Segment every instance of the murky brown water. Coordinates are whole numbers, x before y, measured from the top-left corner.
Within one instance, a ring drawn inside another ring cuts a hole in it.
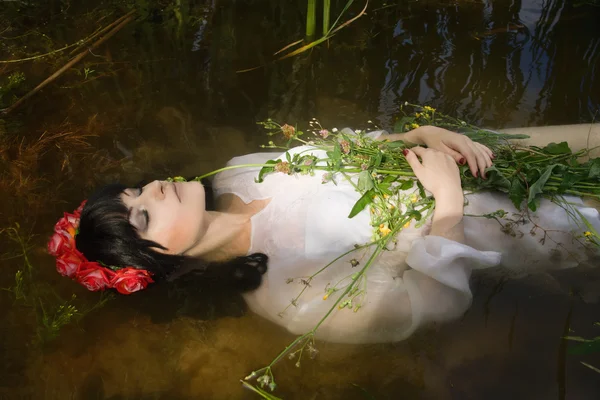
[[[390,129],[402,102],[425,103],[479,125],[498,127],[591,122],[600,104],[600,7],[597,1],[536,0],[480,1],[476,0],[393,2],[370,1],[368,14],[313,51],[242,75],[235,71],[267,63],[273,52],[303,36],[305,2],[252,1],[114,0],[78,2],[59,0],[46,2],[0,1],[0,60],[46,52],[76,41],[135,7],[138,18],[10,115],[0,119],[0,229],[18,226],[32,267],[30,275],[21,255],[21,245],[3,232],[0,241],[0,288],[14,288],[16,271],[25,271],[23,297],[15,299],[14,291],[0,290],[0,399],[229,399],[256,398],[238,383],[248,372],[269,362],[294,337],[246,311],[240,298],[189,279],[129,297],[118,297],[62,329],[56,339],[48,342],[43,320],[51,321],[58,305],[68,300],[82,312],[100,299],[55,274],[54,260],[43,251],[53,223],[62,211],[73,209],[96,185],[117,179],[134,184],[142,178],[197,174],[217,168],[234,155],[256,151],[264,139],[254,122],[269,117],[300,124],[315,116],[328,126],[356,125],[371,119]],[[600,356],[566,354],[568,344],[560,338],[567,333],[589,337],[600,335],[600,270],[575,270],[503,283],[487,277],[474,278],[474,305],[461,321],[421,332],[403,343],[361,346],[318,344],[319,356],[297,368],[285,362],[276,367],[277,395],[287,399],[600,399],[600,375],[581,365],[580,360],[600,367]],[[53,57],[21,64],[0,65],[0,81],[21,70],[27,81],[0,99],[5,107],[64,64],[64,60]],[[338,1],[332,14],[336,15],[346,2]],[[347,19],[363,7],[357,1]]]

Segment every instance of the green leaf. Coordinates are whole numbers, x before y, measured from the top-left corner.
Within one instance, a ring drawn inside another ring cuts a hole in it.
[[[517,209],[520,211],[521,205],[527,194],[527,190],[521,181],[518,177],[513,177],[509,191],[509,197],[512,202]]]
[[[388,142],[387,143],[386,141],[385,146],[390,149],[401,147],[403,148],[410,147],[406,145],[404,141],[400,140],[396,140],[398,141]]]
[[[404,116],[404,117],[397,121],[394,125],[393,132],[398,132],[402,133],[407,131],[404,129],[406,124],[410,124],[415,122],[415,117],[411,116]]]
[[[545,152],[549,154],[556,155],[567,154],[571,154],[572,152],[570,148],[569,147],[567,142],[563,142],[557,143],[552,142],[546,146],[542,149]]]
[[[391,183],[397,180],[399,178],[396,176],[392,175],[388,175],[383,179],[382,183]]]
[[[595,338],[595,339],[585,342],[569,348],[568,353],[574,355],[583,355],[587,354],[600,352],[600,338]]]
[[[359,173],[358,177],[358,181],[357,185],[360,192],[363,192],[372,189],[374,186],[373,180],[371,174],[368,170],[364,170]]]
[[[413,210],[408,211],[408,214],[411,218],[417,220],[415,221],[420,221],[422,217],[422,214],[418,211],[413,209]]]
[[[349,215],[348,214],[348,218],[352,218],[365,209],[365,208],[368,204],[372,203],[374,194],[375,194],[373,189],[369,189],[371,190],[367,190],[355,204],[352,209]]]
[[[495,166],[491,166],[485,170],[487,179],[478,181],[478,185],[482,187],[489,188],[505,192],[509,192],[511,187],[511,181],[502,174]]]
[[[562,177],[562,181],[558,189],[558,193],[565,193],[565,191],[570,189],[572,188],[574,184],[578,183],[583,177],[580,175],[575,174],[571,171],[567,171]]]
[[[543,189],[546,183],[550,177],[553,171],[559,164],[554,164],[547,167],[537,181],[530,185],[529,190],[527,202],[529,207],[532,211],[536,211],[537,207],[537,203],[536,200],[539,194],[543,193]]]
[[[378,185],[377,184],[377,188],[381,193],[385,194],[390,195],[394,194],[389,190],[390,186],[391,185],[386,183],[382,183]]]
[[[269,173],[274,172],[274,167],[268,166],[262,167],[257,178],[255,178],[255,182],[258,183],[262,183],[264,180],[264,176]],[[271,165],[275,165],[279,161],[273,160],[267,160],[265,164]]]
[[[378,151],[376,156],[372,157],[371,158],[371,167],[373,168],[377,168],[380,166],[382,159],[383,155],[381,151]]]
[[[286,155],[286,159],[288,163],[292,163],[292,161],[291,156],[289,152],[286,152],[285,155]],[[298,156],[296,153],[295,158]]]
[[[336,170],[340,168],[341,164],[342,151],[341,150],[341,146],[337,140],[334,144],[334,147],[332,151],[327,151],[327,155],[330,159],[331,164]]]
[[[595,159],[589,161],[590,167],[590,169],[588,174],[588,178],[600,178],[600,158],[595,158]]]
[[[406,179],[408,180],[404,180],[399,187],[400,190],[403,191],[410,189],[414,186],[414,183],[415,181],[411,179]]]

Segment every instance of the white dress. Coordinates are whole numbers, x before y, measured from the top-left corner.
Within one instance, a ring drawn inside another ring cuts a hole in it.
[[[517,221],[512,229],[503,232],[498,221],[477,217],[464,217],[465,245],[441,237],[428,235],[430,221],[419,229],[411,226],[402,230],[395,248],[380,255],[366,273],[366,294],[355,299],[351,308],[335,309],[317,331],[316,337],[323,340],[345,343],[367,343],[399,341],[408,337],[418,328],[426,324],[451,320],[461,316],[470,305],[472,296],[469,286],[471,270],[502,265],[517,273],[542,269],[571,267],[586,259],[586,249],[567,232],[581,234],[584,230],[568,218],[564,210],[549,201],[544,200],[532,220],[549,232],[543,244],[539,240],[545,235],[538,229],[531,235],[532,223],[524,224]],[[355,246],[370,242],[373,230],[368,207],[350,220],[347,216],[360,195],[349,182],[340,176],[335,183],[322,183],[323,171],[316,171],[315,176],[303,175],[291,176],[280,173],[270,173],[262,183],[254,183],[260,167],[227,170],[216,176],[213,185],[216,196],[231,192],[247,203],[262,199],[271,199],[268,205],[253,217],[250,253],[263,252],[269,256],[268,271],[260,288],[243,296],[251,310],[296,334],[302,334],[311,330],[330,309],[342,290],[336,292],[324,299],[326,288],[336,284],[342,289],[349,282],[348,277],[361,269],[374,247],[356,251],[336,261],[305,286],[303,280]],[[502,209],[510,213],[517,212],[506,195],[486,192],[468,195],[464,214],[482,215]],[[227,165],[261,163],[276,158],[285,160],[284,155],[273,153],[256,153],[232,159]],[[582,207],[580,199],[572,198],[580,210],[600,231],[600,218],[596,209]],[[289,151],[292,155],[301,151],[324,157],[321,151],[302,145]],[[292,300],[304,289],[303,293],[292,305]],[[351,260],[359,260],[359,266],[353,266]]]

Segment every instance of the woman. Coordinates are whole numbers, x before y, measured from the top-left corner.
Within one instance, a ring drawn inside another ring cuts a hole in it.
[[[245,300],[253,311],[295,333],[303,333],[313,328],[325,315],[357,266],[366,261],[373,250],[369,247],[352,250],[371,241],[372,230],[368,208],[349,220],[348,212],[360,196],[350,181],[322,184],[323,174],[292,176],[271,173],[259,184],[254,182],[259,168],[230,169],[216,176],[213,185],[217,202],[216,211],[206,210],[205,188],[197,182],[177,183],[155,181],[139,189],[110,186],[91,198],[83,209],[76,246],[88,259],[102,261],[106,264],[148,269],[158,278],[193,260],[218,263],[207,268],[208,273],[226,275],[241,282]],[[422,127],[401,136],[404,141],[428,145],[404,153],[418,180],[436,198],[436,207],[432,218],[422,227],[409,226],[401,231],[394,247],[382,253],[368,271],[352,306],[335,310],[318,329],[317,337],[326,340],[349,343],[401,341],[423,325],[457,318],[468,308],[472,298],[468,277],[473,269],[504,265],[515,271],[574,266],[585,259],[584,246],[568,239],[576,226],[561,208],[544,200],[529,226],[505,195],[494,193],[463,194],[457,163],[468,163],[473,175],[485,177],[485,168],[491,166],[493,155],[489,149],[463,136],[440,128]],[[261,164],[273,157],[273,153],[259,153],[235,158],[229,164]],[[507,211],[506,222],[514,232],[503,232],[496,220],[478,217],[501,209]],[[580,210],[600,230],[600,219],[596,210],[580,206]],[[269,268],[258,285],[264,258],[243,258],[248,254],[261,254],[269,256]],[[289,151],[293,155],[300,152],[321,155],[318,150],[302,145]],[[541,243],[531,226],[543,228],[546,239]],[[316,276],[308,278],[337,257],[348,252]],[[520,234],[520,230],[531,230],[532,234]]]

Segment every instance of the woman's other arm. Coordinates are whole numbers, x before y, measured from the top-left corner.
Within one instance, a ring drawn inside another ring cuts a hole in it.
[[[411,150],[406,150],[405,155],[415,174],[423,186],[434,195],[436,203],[430,234],[443,237],[460,243],[464,243],[464,231],[462,223],[464,200],[458,168],[450,156],[435,150],[416,147]],[[418,161],[420,156],[422,162]]]
[[[485,169],[492,165],[493,154],[491,150],[482,144],[474,142],[468,137],[445,129],[433,126],[422,126],[408,132],[387,135],[381,138],[392,141],[399,140],[419,145],[426,145],[428,148],[440,151],[451,156],[457,163],[463,165],[467,162],[474,177],[480,175],[485,178]]]

